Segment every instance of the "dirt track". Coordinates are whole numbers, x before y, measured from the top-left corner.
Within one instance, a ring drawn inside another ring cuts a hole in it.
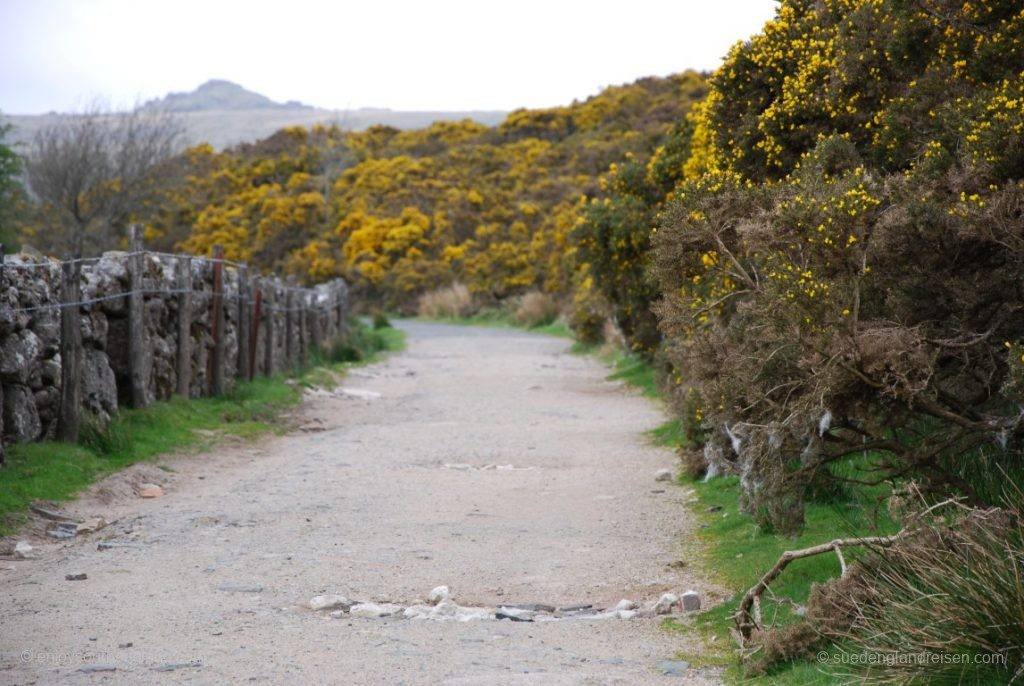
[[[605,380],[606,370],[593,359],[568,354],[568,342],[514,331],[408,323],[409,351],[348,376],[344,384],[355,396],[314,395],[300,411],[304,430],[252,444],[228,443],[207,455],[161,458],[171,473],[146,464],[111,478],[65,510],[80,517],[98,514],[118,521],[98,533],[61,543],[33,539],[39,559],[0,562],[0,683],[224,683],[565,684],[718,683],[717,672],[690,668],[678,676],[664,676],[658,664],[688,646],[660,627],[660,618],[528,622],[339,618],[308,609],[309,598],[324,593],[409,605],[420,602],[433,587],[447,583],[458,605],[492,607],[520,603],[613,605],[622,598],[651,603],[666,591],[700,590],[706,604],[714,590],[677,565],[691,526],[680,487],[653,481],[656,470],[675,464],[671,451],[651,446],[642,433],[662,421],[658,408],[619,385]],[[167,495],[150,501],[136,498],[131,485],[159,479]],[[65,574],[87,573],[85,581],[65,581]],[[219,589],[254,585],[252,592]],[[81,671],[112,666],[116,671]]]

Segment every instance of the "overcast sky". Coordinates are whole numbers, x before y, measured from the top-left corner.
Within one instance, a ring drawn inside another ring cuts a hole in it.
[[[11,115],[80,109],[98,96],[117,108],[174,91],[189,91],[210,78],[228,79],[278,101],[295,100],[330,109],[373,107],[413,110],[507,109],[565,104],[592,95],[605,85],[625,83],[646,75],[665,75],[688,68],[713,69],[734,41],[746,39],[774,15],[775,0],[625,0],[605,1],[519,0],[499,2],[484,0],[366,0],[362,2],[299,0],[0,0],[0,111]]]

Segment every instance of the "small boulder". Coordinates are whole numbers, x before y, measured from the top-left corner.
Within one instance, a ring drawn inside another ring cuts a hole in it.
[[[76,525],[76,534],[92,533],[101,529],[108,525],[108,522],[102,517],[94,517]]]
[[[682,594],[682,604],[684,612],[695,612],[701,610],[701,602],[699,594],[695,591],[689,590]]]
[[[655,481],[662,482],[669,482],[673,480],[673,472],[669,469],[661,469],[656,472],[655,477]]]
[[[149,483],[139,485],[138,496],[141,498],[153,498],[162,497],[165,493],[161,486]]]
[[[431,605],[437,605],[443,601],[450,599],[450,588],[446,585],[440,585],[431,590],[427,597],[428,603]]]
[[[639,605],[635,602],[627,599],[622,599],[616,605],[613,609],[616,611],[625,611],[634,610],[638,609]]]
[[[14,556],[20,559],[31,559],[34,555],[34,548],[26,541],[20,541],[14,546]]]
[[[679,604],[679,597],[672,593],[663,594],[654,607],[654,614],[661,615],[670,614],[673,612],[673,608]]]

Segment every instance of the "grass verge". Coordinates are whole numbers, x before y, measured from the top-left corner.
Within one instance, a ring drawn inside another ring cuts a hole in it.
[[[313,357],[313,366],[295,374],[296,383],[281,375],[240,384],[225,396],[189,400],[177,398],[155,403],[147,409],[123,409],[105,428],[90,424],[84,427],[78,444],[47,441],[10,445],[7,452],[7,468],[0,471],[0,534],[10,534],[25,520],[28,505],[35,500],[66,501],[97,480],[126,467],[173,450],[197,450],[207,447],[219,436],[229,435],[250,438],[272,431],[281,411],[300,402],[302,387],[334,384],[347,367],[373,362],[383,353],[400,350],[404,347],[404,334],[392,328],[370,329],[361,323],[353,327],[347,340]]]
[[[727,682],[762,685],[834,684],[842,681],[812,662],[798,661],[781,665],[770,674],[752,679],[744,677],[730,632],[741,596],[778,560],[783,551],[806,547],[841,537],[894,533],[898,527],[883,507],[888,494],[882,488],[850,490],[828,501],[807,503],[805,527],[799,536],[788,537],[761,530],[751,516],[741,511],[738,477],[720,477],[706,482],[681,478],[679,484],[690,493],[688,504],[697,517],[698,529],[684,549],[685,562],[732,591],[733,595],[724,603],[697,614],[692,621],[664,620],[663,628],[691,639],[700,638],[704,649],[690,653],[682,650],[677,656],[696,666],[723,666]],[[800,620],[793,610],[806,602],[812,586],[838,576],[841,570],[835,555],[822,555],[796,561],[770,586],[775,597],[789,599],[774,606],[764,603],[765,620],[782,624]],[[619,352],[613,353],[577,344],[576,352],[596,354],[614,369],[608,379],[619,379],[639,389],[646,397],[661,398],[653,368],[643,358]],[[676,448],[685,443],[680,421],[670,419],[647,433],[655,444]],[[856,550],[846,552],[848,561],[856,558]]]

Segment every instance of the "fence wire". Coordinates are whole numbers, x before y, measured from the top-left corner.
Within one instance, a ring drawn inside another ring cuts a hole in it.
[[[61,269],[66,264],[90,264],[105,260],[122,260],[140,255],[161,257],[179,260],[187,259],[210,264],[219,263],[247,270],[249,265],[219,258],[152,251],[136,251],[112,253],[98,257],[75,258],[71,260],[36,262],[7,261],[5,256],[1,264],[3,269]],[[127,298],[133,295],[198,295],[210,301],[219,295],[213,291],[206,289],[135,289],[114,294],[69,302],[54,302],[25,307],[9,308],[9,312],[18,314],[87,306]],[[274,292],[299,293],[309,297],[313,302],[309,305],[316,310],[329,311],[340,304],[340,298],[327,297],[334,302],[325,303],[321,302],[324,292],[318,289],[288,286],[273,289]],[[311,308],[298,305],[290,307],[271,304],[263,297],[261,304],[261,311],[292,313],[307,311]],[[233,293],[220,292],[220,300],[236,303],[251,303],[253,299],[250,294],[237,291]]]

